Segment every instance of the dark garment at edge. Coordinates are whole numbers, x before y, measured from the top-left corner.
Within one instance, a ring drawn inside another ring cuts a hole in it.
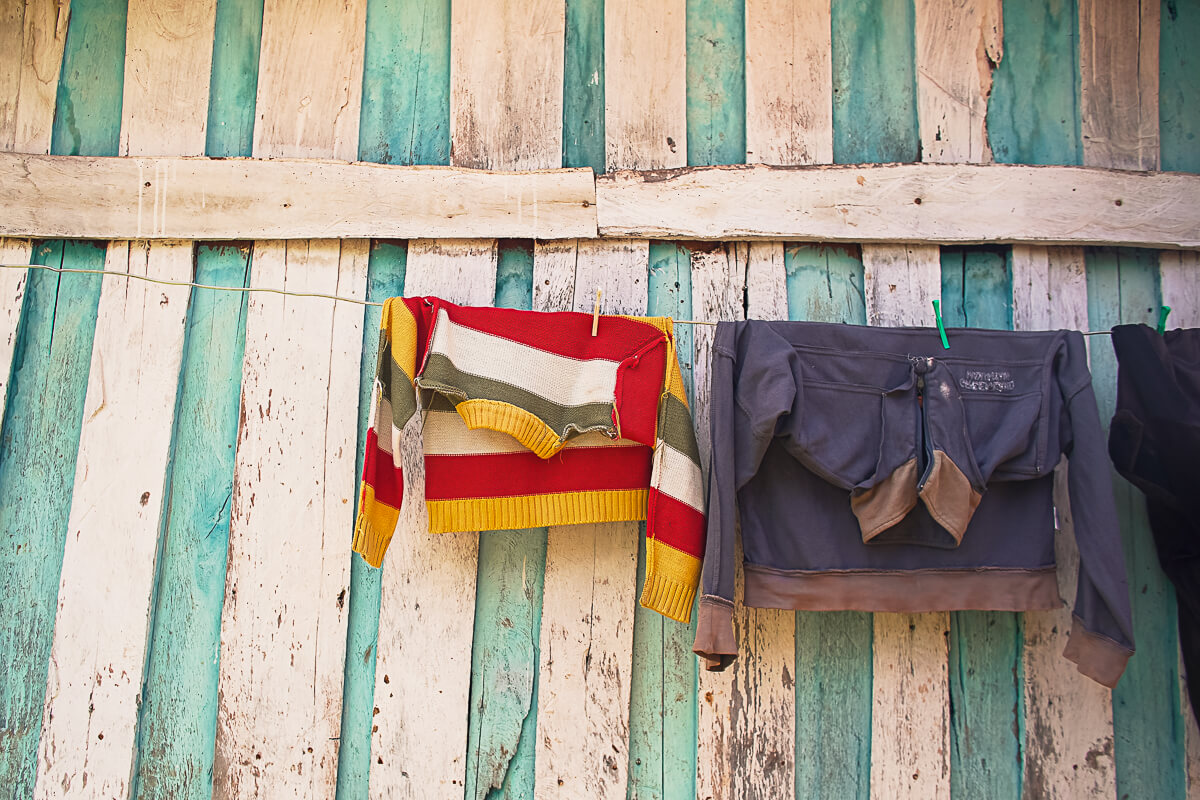
[[[711,394],[711,465],[708,489],[708,532],[695,651],[708,659],[708,669],[723,669],[738,653],[732,625],[737,522],[742,530],[745,605],[806,610],[922,611],[976,609],[1019,611],[1060,607],[1054,557],[1053,473],[1063,454],[1069,458],[1069,492],[1080,556],[1074,627],[1064,654],[1085,674],[1106,685],[1115,686],[1133,649],[1131,611],[1108,462],[1081,334],[1064,331],[1032,333],[962,329],[950,331],[951,349],[943,350],[936,328],[871,328],[822,323],[750,321],[718,324],[713,350]]]
[[[1200,329],[1174,330],[1161,335],[1145,325],[1115,326],[1112,339],[1119,365],[1117,405],[1110,429],[1109,451],[1117,471],[1145,493],[1150,524],[1160,565],[1176,589],[1180,645],[1193,711],[1200,718]]]

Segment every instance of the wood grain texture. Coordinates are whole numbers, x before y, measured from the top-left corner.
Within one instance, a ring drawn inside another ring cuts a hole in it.
[[[874,615],[871,783],[873,797],[949,798],[950,792],[950,749],[948,659],[949,613]],[[931,301],[939,298],[941,285],[939,251],[936,246],[863,246],[866,319],[871,325],[929,325],[933,320]]]
[[[451,4],[451,164],[463,167],[520,170],[553,168],[562,164],[562,145],[565,2],[550,0],[520,3],[499,3],[488,0],[463,0]]]
[[[162,287],[140,281],[109,280],[101,292],[59,593],[39,752],[35,798],[123,796],[129,792],[136,751],[136,723],[154,579],[158,536],[188,297],[186,287]],[[191,278],[191,244],[161,245],[114,243],[109,246],[104,271],[186,281]]]
[[[264,6],[257,102],[258,117],[254,129],[254,154],[259,157],[354,159],[357,151],[363,69],[366,3],[341,0],[314,0],[301,4],[278,0],[266,0]]]
[[[238,434],[225,599],[221,622],[221,648],[214,794],[217,798],[330,796],[336,784],[337,746],[342,697],[349,562],[344,541],[353,523],[357,376],[362,337],[363,307],[315,298],[292,298],[256,293],[248,299],[241,414]],[[365,287],[368,250],[366,241],[321,242],[256,242],[251,285],[361,297]]]
[[[1116,796],[1116,767],[1113,749],[1111,692],[1065,664],[1062,655],[1071,625],[1071,608],[1075,595],[1079,558],[1066,488],[1066,462],[1062,462],[1055,475],[1055,500],[1058,529],[1054,544],[1060,595],[1068,604],[1058,610],[1027,612],[1024,616],[1023,668],[1024,672],[1025,746],[1023,793],[1025,797],[1083,798]],[[1013,326],[1018,330],[1087,329],[1088,315],[1085,259],[1082,248],[1050,248],[1019,246],[1012,250],[1013,294]]]
[[[745,30],[746,16],[744,0],[692,0],[685,3],[687,163],[691,165],[741,164],[746,162],[746,43]]]
[[[1183,328],[1200,327],[1200,254],[1193,252],[1180,252],[1164,251],[1159,254],[1159,265],[1162,299],[1163,305],[1170,306],[1172,310],[1167,322],[1169,328]]]
[[[1157,170],[1159,162],[1159,28],[1161,3],[1154,0],[1079,0],[1079,55],[1083,161],[1084,165],[1136,170]]]
[[[18,326],[29,272],[21,269],[2,269],[0,273],[0,421],[3,418],[18,330]],[[0,264],[9,265],[29,264],[33,246],[29,240],[11,239],[0,239]]]
[[[1000,0],[915,0],[916,37],[917,101],[922,161],[985,163],[992,160],[987,134],[987,105],[992,86],[992,69],[1001,61],[1003,44],[1003,20]]]
[[[204,154],[209,101],[209,76],[211,72],[217,0],[132,0],[127,11],[126,54],[122,106],[121,155],[145,156],[162,155],[196,156]]]
[[[590,170],[563,170],[517,174],[471,171],[445,167],[408,167],[316,161],[156,158],[85,159],[0,154],[0,191],[10,192],[11,223],[0,225],[0,235],[48,236],[225,239],[318,237],[322,238],[495,236],[553,238],[595,235],[595,198]]]
[[[563,167],[589,166],[597,173],[605,172],[605,149],[604,0],[570,0],[566,5],[563,107]]]
[[[382,798],[417,798],[462,795],[465,775],[472,636],[476,597],[478,534],[471,532],[430,535],[424,497],[421,415],[416,415],[404,431],[402,446],[405,483],[401,517],[384,561],[375,686],[375,725],[371,745],[370,796]],[[408,246],[404,291],[406,296],[432,295],[470,305],[491,305],[495,296],[497,252],[495,241],[411,240]]]
[[[783,2],[768,0],[746,0],[746,122],[746,162],[770,164],[824,164],[833,162],[832,78],[830,1],[787,0]]]
[[[784,245],[780,242],[750,242],[747,251],[746,280],[746,291],[747,317],[751,319],[787,319],[788,310]]]
[[[1106,170],[1065,167],[929,165],[780,168],[764,166],[690,168],[666,172],[620,172],[596,178],[600,235],[725,240],[735,238],[854,242],[901,242],[1082,244],[1110,241],[1149,246],[1200,247],[1200,205],[1190,201],[1200,190],[1199,177],[1173,173],[1134,175]]]
[[[69,3],[52,0],[32,0],[24,3],[11,3],[0,15],[0,41],[3,47],[2,66],[0,70],[0,150],[30,153],[47,153],[50,149],[56,96],[63,57],[70,9]]]
[[[605,135],[607,169],[683,167],[687,162],[687,119],[685,1],[667,0],[649,5],[629,0],[606,0],[604,8]]]

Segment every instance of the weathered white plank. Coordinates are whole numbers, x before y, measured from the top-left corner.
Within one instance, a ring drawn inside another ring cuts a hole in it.
[[[535,792],[538,798],[609,798],[619,800],[626,796],[629,744],[629,712],[639,524],[618,522],[589,525],[554,526],[549,529],[540,643]],[[572,260],[566,248],[535,250],[535,281],[556,290],[542,293],[538,299],[549,304],[567,299],[561,288],[572,284],[569,305],[535,307],[539,310],[592,311],[598,287],[602,292],[602,314],[645,314],[648,298],[648,241],[620,242],[580,242]]]
[[[1200,327],[1200,253],[1165,251],[1159,254],[1162,303],[1172,308],[1167,323],[1168,328],[1179,328]]]
[[[30,153],[49,153],[57,87],[65,43],[69,2],[50,0],[28,0],[24,3],[10,2],[0,13],[0,150]]]
[[[899,165],[812,167],[725,166],[650,173],[621,172],[596,178],[600,235],[726,240],[736,238],[860,242],[1015,242],[1037,244],[1114,244],[1178,247],[1200,247],[1200,176],[1166,173],[1145,175],[1075,167],[911,164]]]
[[[0,420],[3,420],[9,379],[18,326],[29,271],[17,269],[0,269]],[[29,264],[31,255],[31,241],[18,239],[0,239],[0,264],[10,265]]]
[[[784,252],[784,245],[780,242],[750,242],[748,249],[748,259],[746,271],[746,290],[749,319],[780,320],[788,318],[788,306]]]
[[[987,163],[992,159],[986,128],[987,105],[992,83],[992,71],[1001,60],[1003,45],[1003,20],[1000,0],[915,0],[918,117],[923,161]]]
[[[1161,4],[1155,0],[1079,0],[1079,39],[1081,118],[1084,164],[1122,169],[1156,170],[1159,163],[1159,28]]]
[[[1056,473],[1055,490],[1059,533],[1055,539],[1059,594],[1068,604],[1058,610],[1027,612],[1024,616],[1024,705],[1027,718],[1023,785],[1027,796],[1064,798],[1116,796],[1111,692],[1065,664],[1062,655],[1071,625],[1071,608],[1075,594],[1079,558],[1065,486],[1066,462],[1061,463]],[[1014,246],[1012,256],[1015,330],[1087,329],[1087,289],[1083,249]]]
[[[871,782],[872,797],[950,798],[950,753],[948,655],[949,613],[939,612],[923,614],[878,613],[874,617]],[[863,245],[865,308],[869,325],[930,325],[934,319],[931,301],[940,298],[940,254],[937,246]]]
[[[746,0],[746,163],[781,164],[824,164],[833,162],[831,35],[830,0]]]
[[[366,3],[341,0],[307,0],[301,4],[284,0],[265,0],[256,105],[258,116],[254,129],[253,153],[259,157],[354,159],[357,155],[365,38]]]
[[[429,535],[425,501],[420,413],[404,430],[402,441],[405,493],[399,523],[384,560],[375,688],[375,725],[372,741],[371,797],[380,798],[417,798],[462,796],[464,779],[479,534],[470,532]],[[408,245],[404,288],[406,296],[432,295],[463,304],[492,305],[495,295],[497,252],[495,241],[412,240]]]
[[[531,0],[521,3],[495,2],[491,0],[461,0],[451,4],[451,126],[452,162],[457,166],[517,170],[553,168],[562,164],[562,135],[565,4],[560,0]]]
[[[606,163],[609,170],[621,168],[658,169],[687,165],[685,0],[663,0],[653,3],[642,3],[635,0],[606,0],[604,5],[605,25],[604,38]]]
[[[155,560],[189,292],[186,288],[108,279],[101,292],[60,586],[39,750],[36,798],[127,796],[137,748],[135,733],[149,620]],[[122,242],[109,245],[104,270],[181,281],[191,280],[191,243],[150,245]]]
[[[596,236],[595,196],[592,172],[584,169],[512,174],[427,166],[411,167],[309,160],[122,158],[0,155],[0,191],[6,198],[6,213],[0,221],[0,234],[32,237],[245,239],[317,237],[321,238],[522,237],[556,238]]]
[[[205,147],[209,96],[207,76],[211,73],[216,0],[131,0],[128,7],[120,148],[121,155],[147,156],[160,155],[203,156]]]
[[[226,589],[222,620],[216,765],[213,770],[215,798],[332,796],[335,787],[350,563],[345,544],[353,523],[354,465],[357,430],[357,381],[363,322],[362,306],[321,299],[252,294],[248,302],[242,384],[242,413],[236,457]],[[256,242],[251,285],[360,297],[364,294],[368,251],[367,241]]]

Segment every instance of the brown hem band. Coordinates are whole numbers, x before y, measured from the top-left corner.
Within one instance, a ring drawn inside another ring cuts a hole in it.
[[[706,595],[701,597],[698,606],[698,619],[696,636],[693,647],[693,652],[705,659],[705,668],[709,671],[722,671],[736,659],[738,650],[733,625],[733,605],[721,598]]]
[[[1115,688],[1124,671],[1133,651],[1108,638],[1084,629],[1079,617],[1072,616],[1073,624],[1062,656],[1075,663],[1080,673],[1111,689]]]
[[[990,568],[970,569],[924,569],[900,571],[854,570],[777,570],[746,563],[744,567],[745,580],[744,601],[746,606],[801,610],[843,610],[915,613],[932,611],[967,610],[1024,611],[1056,609],[1062,606],[1054,566],[1037,569]]]

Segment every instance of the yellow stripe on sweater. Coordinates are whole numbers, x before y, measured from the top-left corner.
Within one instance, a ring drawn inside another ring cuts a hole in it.
[[[381,327],[386,333],[391,351],[391,357],[405,372],[411,385],[415,375],[417,350],[418,346],[416,321],[410,310],[401,298],[390,298],[385,301],[381,318]]]
[[[558,525],[623,521],[638,521],[646,519],[648,489],[568,492],[493,498],[475,498],[456,500],[427,500],[430,533],[503,529],[517,529]]]

